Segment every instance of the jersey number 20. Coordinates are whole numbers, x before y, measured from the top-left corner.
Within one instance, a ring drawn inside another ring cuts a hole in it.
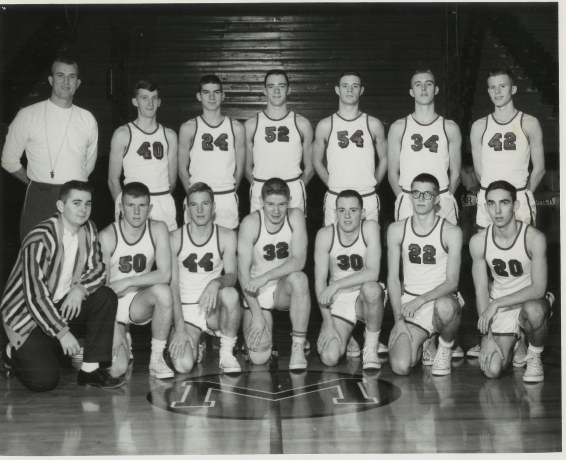
[[[509,277],[509,273],[513,276],[516,277],[521,276],[524,272],[521,264],[518,260],[514,259],[509,260],[508,263],[500,259],[493,259],[492,262],[494,272],[498,275],[504,277]],[[507,267],[509,270],[509,272],[507,271]]]

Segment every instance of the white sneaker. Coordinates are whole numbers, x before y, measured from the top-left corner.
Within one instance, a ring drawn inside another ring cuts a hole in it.
[[[361,354],[361,350],[358,343],[352,335],[347,345],[346,354],[349,357],[359,357]]]
[[[384,354],[389,353],[389,348],[384,344],[380,342],[378,345],[378,353],[380,354]]]
[[[479,344],[478,344],[467,350],[466,355],[467,357],[471,357],[475,358],[479,357],[481,352],[481,348]]]
[[[292,343],[291,354],[289,364],[289,370],[301,370],[306,369],[307,365],[307,361],[305,357],[304,350],[304,346],[298,342]]]
[[[206,345],[206,343],[202,340],[198,342],[197,349],[197,353],[196,364],[200,364],[202,361]]]
[[[363,350],[363,366],[362,366],[364,370],[373,369],[381,369],[381,364],[378,355],[377,350],[377,346],[366,346]]]
[[[422,362],[423,366],[432,366],[434,362],[437,352],[436,348],[434,346],[433,339],[426,339],[423,345],[422,358]]]
[[[158,379],[173,378],[174,374],[173,370],[167,365],[164,359],[163,354],[159,354],[159,357],[150,357],[149,369],[150,375]]]
[[[237,359],[231,354],[226,353],[221,355],[219,361],[219,367],[222,372],[227,373],[241,373],[241,366]]]
[[[525,367],[527,358],[527,346],[525,340],[523,336],[516,342],[514,349],[513,362],[513,367],[520,368]]]
[[[540,353],[534,353],[528,349],[526,359],[526,369],[523,378],[523,382],[533,383],[542,382],[544,379],[544,373],[543,366]]]
[[[452,349],[452,358],[461,359],[459,358],[464,358],[464,353],[462,347],[459,345],[455,345]]]
[[[449,347],[445,347],[439,344],[435,358],[432,367],[432,375],[438,376],[447,375],[451,374],[451,361],[452,349]]]

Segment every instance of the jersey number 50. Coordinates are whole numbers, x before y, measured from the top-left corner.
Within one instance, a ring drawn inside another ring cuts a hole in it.
[[[146,268],[147,260],[146,256],[143,254],[137,254],[132,257],[131,255],[125,256],[120,257],[119,262],[119,268],[120,272],[124,273],[128,273],[132,271],[132,269],[137,273],[141,272]]]

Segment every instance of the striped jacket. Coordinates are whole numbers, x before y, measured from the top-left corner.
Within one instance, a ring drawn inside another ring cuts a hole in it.
[[[13,347],[20,348],[33,329],[38,326],[50,337],[60,338],[70,330],[67,323],[61,316],[60,312],[53,302],[53,297],[59,281],[64,258],[64,251],[62,241],[63,225],[61,216],[57,215],[35,226],[24,240],[16,261],[5,287],[0,307],[5,330]],[[105,284],[105,266],[103,262],[96,226],[90,220],[78,230],[78,249],[72,277],[72,286],[81,288],[84,298]]]

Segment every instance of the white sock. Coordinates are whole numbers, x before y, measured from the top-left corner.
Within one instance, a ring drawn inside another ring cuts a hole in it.
[[[305,343],[306,337],[306,331],[304,332],[297,331],[293,330],[292,333],[292,343],[295,344],[295,343],[300,344],[303,348]]]
[[[366,327],[365,334],[365,342],[364,347],[368,347],[373,346],[377,347],[378,346],[380,331],[374,332],[369,331]]]
[[[533,353],[539,354],[543,352],[544,348],[544,346],[536,347],[530,344],[529,343],[528,350],[529,350]]]
[[[446,342],[440,335],[439,337],[439,345],[443,347],[450,348],[454,345],[454,340],[450,341],[452,342]]]
[[[84,362],[84,360],[81,366],[81,370],[88,373],[92,372],[98,369],[99,367],[99,363],[94,363]]]
[[[166,340],[161,340],[153,338],[152,337],[151,344],[151,356],[153,357],[157,357],[161,356],[166,346]]]
[[[233,338],[222,335],[220,339],[220,350],[219,352],[221,356],[226,355],[226,354],[231,355],[233,354],[233,350],[237,340],[237,337],[233,337]]]

